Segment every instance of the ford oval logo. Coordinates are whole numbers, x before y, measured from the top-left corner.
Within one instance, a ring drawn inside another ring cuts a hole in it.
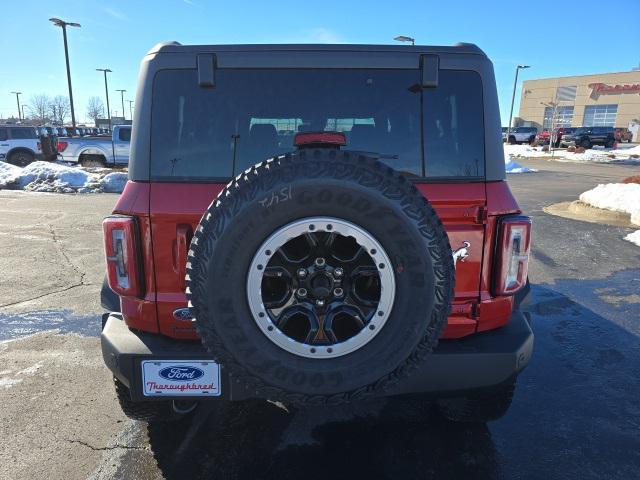
[[[159,375],[163,378],[170,381],[190,381],[201,378],[204,374],[203,370],[195,367],[187,366],[170,366],[164,368],[159,371]]]

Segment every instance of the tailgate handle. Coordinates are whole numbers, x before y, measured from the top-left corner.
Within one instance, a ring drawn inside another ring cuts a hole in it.
[[[176,262],[175,269],[176,273],[177,273],[181,290],[185,290],[186,286],[185,282],[186,268],[189,247],[193,232],[191,225],[178,225],[176,232],[176,252],[174,257]]]

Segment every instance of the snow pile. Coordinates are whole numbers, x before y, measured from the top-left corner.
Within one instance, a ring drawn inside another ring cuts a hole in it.
[[[505,147],[504,155],[505,167],[506,173],[513,173],[511,174],[520,173],[528,173],[537,172],[537,170],[524,167],[514,161],[512,157]]]
[[[60,193],[72,193],[75,189],[85,187],[85,185],[95,184],[100,180],[98,176],[76,167],[71,167],[49,162],[42,161],[38,161],[30,164],[23,169],[19,184],[23,189],[31,191],[63,191]]]
[[[17,185],[22,173],[22,168],[4,162],[0,162],[0,188],[9,188],[13,187]]]
[[[54,162],[36,161],[23,168],[18,167],[4,162],[0,162],[0,188],[21,189],[28,191],[56,193],[93,193],[106,192],[121,193],[127,180],[127,173],[119,171],[114,171],[107,168],[85,168],[78,166],[69,166]]]
[[[595,188],[583,193],[579,196],[580,201],[599,208],[630,214],[631,222],[636,225],[640,225],[640,184],[631,183],[627,184],[600,184]],[[634,243],[640,246],[640,229],[626,236],[625,239]]]
[[[513,158],[541,158],[549,160],[576,162],[583,162],[640,164],[640,146],[636,146],[629,148],[607,149],[603,147],[596,146],[582,153],[571,152],[566,149],[553,150],[553,154],[548,151],[543,151],[543,147],[538,146],[534,147],[527,145],[516,145],[504,144],[505,156],[508,154]]]
[[[121,193],[123,190],[128,179],[127,173],[123,172],[111,172],[104,176],[101,181],[103,188],[105,192],[114,193]]]

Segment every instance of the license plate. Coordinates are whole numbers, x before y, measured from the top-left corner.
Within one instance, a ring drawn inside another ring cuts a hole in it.
[[[220,365],[212,361],[190,360],[166,360],[158,361],[148,360],[141,362],[143,389],[143,396],[217,396],[221,395],[220,376]]]

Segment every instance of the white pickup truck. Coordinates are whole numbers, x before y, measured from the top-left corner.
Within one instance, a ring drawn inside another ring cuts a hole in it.
[[[106,137],[63,137],[58,140],[58,156],[60,160],[68,162],[76,162],[84,166],[94,167],[105,166],[120,164],[128,164],[130,147],[131,131],[131,125],[118,125],[113,127],[112,138]]]

